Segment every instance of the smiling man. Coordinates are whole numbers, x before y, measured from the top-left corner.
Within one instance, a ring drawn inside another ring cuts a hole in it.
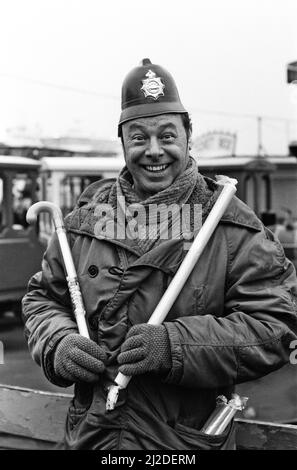
[[[204,434],[201,429],[215,408],[217,396],[224,394],[229,400],[237,383],[255,379],[279,368],[288,362],[291,342],[297,338],[296,273],[278,241],[263,225],[250,208],[234,197],[163,324],[155,327],[147,322],[185,256],[184,239],[188,239],[181,226],[177,236],[161,237],[162,212],[151,225],[150,218],[145,217],[146,236],[120,237],[97,231],[102,207],[114,215],[117,223],[124,217],[124,224],[129,225],[133,217],[131,205],[147,214],[153,206],[168,208],[174,205],[181,211],[186,207],[190,208],[188,224],[193,233],[196,209],[200,209],[204,222],[220,192],[219,184],[199,173],[196,161],[190,156],[191,124],[188,114],[182,104],[173,78],[165,69],[145,59],[124,80],[122,91],[122,110],[118,129],[127,163],[116,180],[105,180],[94,183],[82,194],[75,209],[66,219],[71,247],[86,308],[91,340],[79,336],[73,316],[56,235],[52,239],[46,252],[42,271],[31,279],[23,304],[26,335],[32,356],[42,367],[47,378],[55,384],[65,387],[75,383],[75,395],[68,412],[64,445],[66,449],[127,450],[173,450],[234,449],[234,427],[232,422],[222,434],[211,436]],[[133,378],[127,389],[121,391],[114,411],[106,412],[106,399],[109,386],[113,384],[118,371]],[[172,214],[168,221],[172,227],[176,219]]]

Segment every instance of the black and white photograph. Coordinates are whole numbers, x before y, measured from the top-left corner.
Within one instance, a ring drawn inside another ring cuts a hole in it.
[[[297,2],[293,0],[109,0],[0,0],[0,451],[49,451],[48,456],[69,454],[68,450],[90,451],[82,457],[98,464],[142,468],[164,465],[194,466],[210,462],[208,456],[224,456],[227,462],[244,452],[297,450]],[[73,461],[82,453],[71,453]],[[221,449],[236,452],[218,454]]]

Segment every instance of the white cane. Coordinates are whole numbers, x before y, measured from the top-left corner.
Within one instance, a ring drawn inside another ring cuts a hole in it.
[[[198,260],[225,211],[236,191],[237,180],[223,176],[219,176],[217,182],[224,186],[220,194],[203,225],[194,240],[191,247],[153,313],[148,321],[148,324],[158,325],[163,322]],[[115,384],[110,386],[107,397],[106,408],[109,411],[115,408],[120,390],[126,388],[131,378],[119,372],[115,379]]]
[[[84,306],[76,271],[67,238],[62,213],[59,207],[52,203],[47,201],[41,201],[32,205],[27,212],[26,220],[29,224],[34,223],[37,219],[37,217],[40,212],[47,212],[51,214],[58,239],[66,273],[66,278],[70,294],[73,310],[76,320],[79,332],[84,337],[89,338],[89,334],[85,318],[86,312]]]

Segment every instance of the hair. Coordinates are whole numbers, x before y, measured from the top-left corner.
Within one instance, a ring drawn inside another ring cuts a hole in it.
[[[190,117],[188,113],[182,113],[181,116],[182,120],[187,136],[187,137],[188,143],[190,139],[192,134],[192,122]],[[122,130],[122,125],[120,125],[119,128],[119,134],[118,134],[121,140],[122,145],[124,146]],[[172,114],[181,114],[179,113],[169,113]]]
[[[188,141],[190,140],[192,133],[192,122],[190,117],[188,113],[184,113],[186,114],[182,114],[182,119],[184,127],[186,131]]]

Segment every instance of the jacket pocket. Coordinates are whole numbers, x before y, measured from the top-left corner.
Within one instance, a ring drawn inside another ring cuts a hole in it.
[[[179,436],[185,443],[187,446],[191,446],[192,449],[199,450],[218,450],[229,449],[234,448],[233,444],[231,443],[234,429],[233,421],[226,429],[224,432],[218,435],[212,435],[206,434],[194,428],[181,424],[176,424],[175,429]]]
[[[74,407],[73,400],[72,401],[68,411],[68,416],[67,416],[69,428],[72,430],[78,423],[81,419],[87,412],[88,408],[84,407],[83,408],[79,408],[75,406]]]
[[[68,422],[70,429],[73,429],[78,423],[81,419],[81,418],[85,416],[92,402],[93,392],[93,388],[90,384],[80,383],[75,383],[75,392],[74,396],[71,401],[68,411],[68,417],[67,415]]]

